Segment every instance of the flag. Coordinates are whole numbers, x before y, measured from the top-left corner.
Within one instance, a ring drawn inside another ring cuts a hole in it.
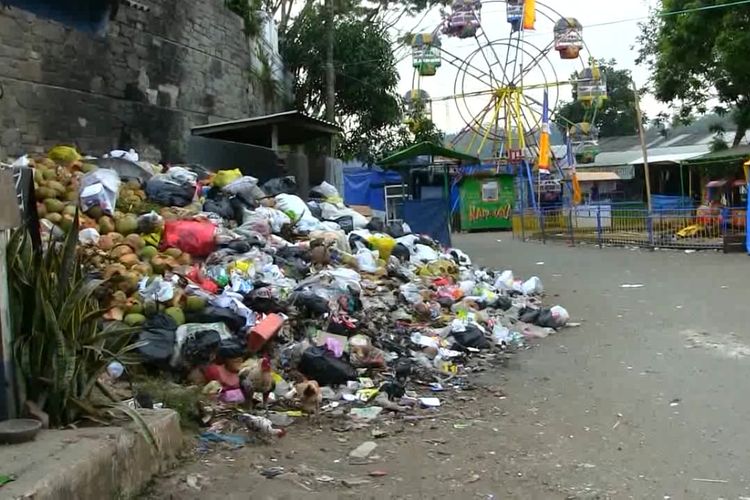
[[[566,137],[566,159],[571,171],[572,197],[572,203],[574,206],[582,204],[582,196],[580,184],[578,180],[575,165],[575,158],[569,134]]]
[[[536,0],[524,0],[523,23],[523,30],[534,30],[535,28],[536,13],[535,11],[536,5]]]
[[[550,158],[551,154],[550,137],[549,110],[548,92],[545,88],[544,94],[542,112],[541,129],[539,145],[539,156],[537,166],[539,170],[549,170],[550,166]]]

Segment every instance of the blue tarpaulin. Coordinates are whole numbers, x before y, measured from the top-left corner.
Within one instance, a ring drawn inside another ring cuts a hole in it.
[[[404,204],[404,219],[414,233],[428,235],[446,246],[451,246],[451,240],[449,228],[449,221],[450,207],[448,201],[441,199],[430,199],[426,200],[406,200]]]
[[[344,171],[344,200],[347,205],[365,205],[377,211],[385,211],[384,188],[384,184],[400,184],[402,179],[399,173],[390,171],[383,171],[378,169],[358,168],[346,168]]]
[[[653,194],[651,196],[652,209],[655,211],[659,211],[680,209],[693,208],[693,200],[689,197]]]

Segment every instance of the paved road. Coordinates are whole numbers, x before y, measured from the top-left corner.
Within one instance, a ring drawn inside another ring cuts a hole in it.
[[[746,387],[750,374],[750,332],[747,327],[750,256],[582,247],[571,248],[558,244],[519,243],[505,233],[460,236],[454,242],[482,265],[513,269],[518,276],[540,275],[548,292],[548,302],[560,301],[583,326],[542,340],[539,345],[516,356],[506,369],[481,373],[480,384],[502,387],[508,397],[500,399],[488,391],[470,393],[461,401],[455,401],[452,416],[419,424],[383,426],[391,436],[379,441],[377,463],[368,468],[346,464],[346,452],[369,437],[369,430],[337,434],[324,425],[322,430],[296,431],[275,448],[246,448],[230,457],[222,453],[181,470],[157,483],[151,498],[295,498],[302,494],[309,498],[437,498],[446,494],[456,498],[584,498],[731,499],[750,498],[750,431],[750,401]],[[366,486],[349,489],[314,479],[322,474],[337,478],[364,478],[373,467],[389,473]],[[262,480],[255,468],[279,464],[298,473],[290,480]],[[207,484],[200,493],[184,489],[185,474],[202,474]],[[644,286],[624,289],[623,284]]]
[[[529,450],[549,455],[550,463],[537,463],[535,472],[571,489],[588,487],[616,498],[738,498],[750,495],[750,447],[748,382],[750,378],[750,335],[746,305],[750,289],[750,257],[744,255],[608,249],[514,242],[508,236],[470,235],[459,242],[480,264],[510,267],[521,275],[540,274],[548,288],[584,326],[550,339],[520,358],[519,376],[509,376],[507,389],[515,402],[527,407],[529,419],[541,428]],[[643,284],[642,288],[622,288],[623,284]]]

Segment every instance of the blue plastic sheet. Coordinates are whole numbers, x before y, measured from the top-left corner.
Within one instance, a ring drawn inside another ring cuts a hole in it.
[[[368,206],[374,210],[385,211],[384,190],[385,184],[400,184],[403,180],[398,172],[364,168],[348,168],[344,170],[344,200],[347,205],[364,205]]]
[[[406,200],[404,204],[404,217],[405,221],[410,227],[414,233],[425,234],[446,246],[451,246],[451,240],[449,228],[449,222],[450,206],[448,201],[441,199],[431,199],[427,200]]]

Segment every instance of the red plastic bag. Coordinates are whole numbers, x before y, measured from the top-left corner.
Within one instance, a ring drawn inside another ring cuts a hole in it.
[[[193,266],[187,274],[186,278],[193,282],[197,284],[204,290],[210,293],[215,294],[219,293],[219,287],[214,281],[207,277],[202,273],[198,267]]]
[[[180,220],[167,220],[165,224],[164,230],[161,241],[161,245],[162,249],[171,248],[178,248],[184,252],[196,257],[205,257],[214,251],[216,245],[214,237],[216,230],[216,226],[212,223],[208,221]]]

